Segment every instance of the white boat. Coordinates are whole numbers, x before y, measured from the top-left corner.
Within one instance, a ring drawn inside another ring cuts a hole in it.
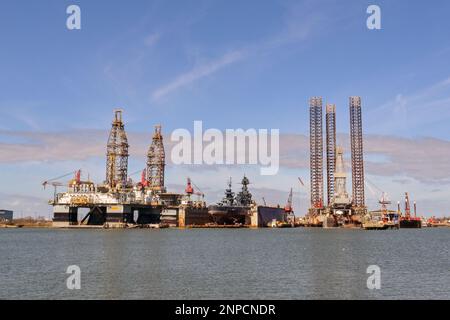
[[[427,227],[428,227],[428,224],[425,218],[422,218],[421,221],[421,226],[422,228]]]

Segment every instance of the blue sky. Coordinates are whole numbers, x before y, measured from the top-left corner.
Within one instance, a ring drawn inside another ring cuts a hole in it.
[[[448,123],[450,119],[450,3],[446,1],[240,1],[8,1],[4,0],[0,12],[0,36],[2,47],[0,51],[0,149],[0,207],[10,207],[26,213],[48,210],[44,202],[51,194],[42,190],[39,183],[46,179],[81,167],[99,181],[104,178],[103,150],[114,107],[122,107],[125,111],[126,127],[142,150],[132,147],[131,171],[139,170],[146,150],[145,137],[151,135],[153,123],[162,123],[166,134],[179,127],[192,130],[193,120],[202,120],[205,127],[222,129],[231,128],[279,128],[282,134],[308,134],[308,97],[318,95],[337,105],[338,132],[348,133],[348,96],[360,95],[363,102],[364,132],[367,136],[368,178],[389,191],[393,200],[400,200],[402,192],[409,190],[429,214],[446,215],[446,199],[450,190],[450,168],[445,162],[450,153]],[[305,165],[300,163],[293,167],[282,167],[276,181],[254,175],[254,188],[269,189],[282,198],[272,200],[282,202],[299,174],[308,180],[309,173]],[[223,184],[219,181],[210,185],[206,177],[211,169],[177,168],[168,173],[169,184],[181,185],[188,174],[211,188],[211,201],[217,200]],[[82,30],[69,31],[66,27],[66,7],[75,3],[81,7]],[[371,3],[381,6],[382,30],[368,30],[366,9]],[[227,175],[241,176],[244,168],[219,168],[220,176],[225,180]],[[299,201],[307,195],[298,190]],[[308,149],[299,149],[300,159]],[[300,209],[306,209],[305,198]]]

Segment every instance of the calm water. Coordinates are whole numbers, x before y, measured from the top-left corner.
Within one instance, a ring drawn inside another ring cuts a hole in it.
[[[394,230],[388,231],[336,230],[309,229],[300,228],[296,229],[224,230],[57,230],[35,229],[0,229],[0,299],[315,299],[319,298],[330,299],[398,299],[403,298],[450,299],[450,229]],[[81,290],[67,290],[66,285],[66,270],[69,265],[78,265],[81,269]],[[374,264],[381,268],[381,290],[367,290],[367,266]]]

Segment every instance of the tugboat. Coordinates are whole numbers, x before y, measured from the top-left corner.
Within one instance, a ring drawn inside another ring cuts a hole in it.
[[[228,187],[225,191],[225,197],[220,202],[215,205],[212,205],[208,207],[209,212],[212,217],[215,224],[220,225],[248,225],[250,218],[250,208],[253,203],[252,196],[248,189],[250,182],[248,178],[245,175],[242,180],[242,190],[235,197],[235,193],[232,190],[232,182],[231,177],[228,182]]]
[[[395,229],[399,229],[399,213],[393,210],[389,210],[387,206],[392,203],[387,197],[387,195],[384,191],[381,198],[377,201],[381,204],[381,210],[373,211],[366,215],[363,220],[362,227],[367,230],[376,230]]]
[[[416,208],[416,202],[414,202],[414,217],[412,217],[410,211],[410,207],[409,196],[407,192],[405,192],[405,215],[400,217],[400,228],[420,228],[422,227],[422,223],[421,219],[417,217]],[[398,210],[400,213],[400,204],[398,204]]]

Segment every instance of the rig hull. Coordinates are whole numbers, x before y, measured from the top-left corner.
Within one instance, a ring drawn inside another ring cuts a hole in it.
[[[272,207],[264,206],[259,206],[257,212],[258,210],[258,227],[268,227],[269,224],[275,220],[277,222],[286,222],[286,214],[283,208]]]
[[[422,223],[420,219],[401,219],[399,225],[400,223],[400,228],[420,228],[422,227]]]

